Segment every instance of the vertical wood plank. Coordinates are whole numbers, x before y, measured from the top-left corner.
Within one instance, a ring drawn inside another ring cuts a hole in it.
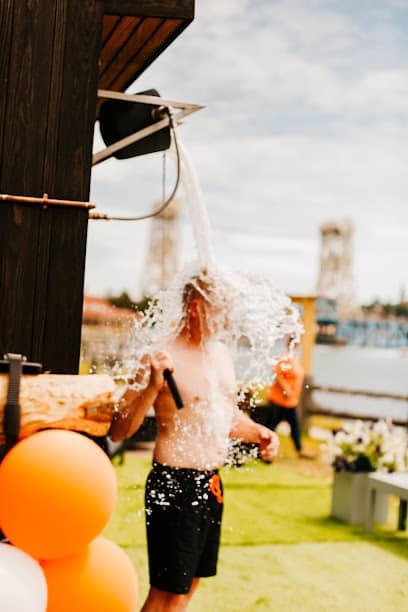
[[[68,0],[67,18],[65,52],[63,64],[61,67],[63,75],[63,92],[57,117],[51,118],[59,135],[59,147],[58,168],[53,189],[61,199],[87,200],[89,196],[93,138],[98,81],[98,64],[103,16],[103,4],[97,0]]]
[[[7,42],[0,47],[0,69],[8,88],[0,89],[1,124],[4,128],[1,152],[0,191],[4,193],[34,195],[46,193],[55,198],[87,201],[89,196],[93,133],[95,116],[99,55],[103,14],[102,0],[36,0],[24,1],[2,0],[0,14]],[[22,351],[28,358],[41,361],[45,368],[58,372],[77,372],[79,359],[88,211],[84,208],[54,207],[43,208],[36,205],[16,205],[0,202],[0,351]]]
[[[40,209],[32,210],[25,206],[2,201],[0,205],[0,347],[1,358],[5,352],[16,352],[31,356],[31,332],[33,325],[33,308],[35,289],[36,257]]]
[[[22,1],[0,3],[6,32],[7,49],[2,49],[2,73],[6,75],[4,88],[0,89],[1,126],[2,132],[1,147],[0,192],[15,194],[41,195],[43,162],[47,124],[47,113],[49,85],[44,87],[43,82],[50,82],[50,54],[49,41],[52,37],[54,14],[52,6],[44,12],[41,0]],[[0,246],[0,354],[8,351],[25,353],[29,359],[32,355],[32,330],[35,325],[34,309],[37,284],[36,271],[41,209],[24,205],[19,206],[0,202],[1,241]],[[34,30],[43,34],[33,36]]]
[[[47,210],[48,224],[53,229],[49,237],[48,280],[43,298],[45,304],[53,307],[46,307],[45,332],[42,337],[43,344],[41,348],[43,362],[51,368],[56,373],[77,373],[80,353],[84,271],[85,263],[88,214],[87,209],[81,209],[54,207]],[[42,223],[42,228],[46,228],[47,224]],[[44,253],[44,259],[48,254]]]
[[[60,30],[57,19],[53,52],[53,82],[58,84],[50,97],[47,152],[44,165],[45,191],[55,198],[87,201],[89,197],[93,137],[97,91],[98,61],[102,31],[103,9],[101,3],[95,0],[59,0],[58,14],[64,19],[65,29]],[[51,207],[42,215],[40,238],[43,250],[39,252],[38,271],[42,295],[37,294],[37,320],[42,322],[44,331],[33,338],[34,347],[42,354],[44,363],[52,366],[53,371],[64,373],[76,371],[79,363],[88,213],[86,209]]]
[[[47,10],[43,10],[44,0],[33,0],[29,2],[15,2],[9,64],[9,77],[8,81],[6,114],[4,118],[4,131],[2,156],[3,160],[0,187],[3,193],[22,194],[37,196],[42,195],[42,172],[45,143],[44,137],[47,127],[47,113],[49,89],[51,55],[50,42],[53,37],[54,15],[53,3],[49,3]],[[38,35],[33,35],[34,30]]]
[[[3,160],[3,139],[7,109],[7,96],[9,76],[11,43],[13,24],[13,16],[14,0],[3,0],[0,4],[0,30],[1,34],[0,39],[0,177]]]
[[[67,11],[66,0],[54,0],[54,14],[53,35],[50,41],[50,54],[51,60],[49,82],[43,84],[49,91],[45,137],[45,147],[43,159],[42,178],[42,192],[50,195],[50,190],[55,181],[58,159],[59,136],[55,129],[55,122],[54,117],[58,117],[61,98],[63,94],[63,84],[62,67],[65,47]],[[34,324],[32,330],[32,359],[44,363],[44,345],[47,335],[47,319],[49,311],[56,306],[47,302],[49,275],[50,243],[53,230],[52,218],[53,214],[51,208],[41,211],[38,235],[38,246],[35,254],[36,262],[36,288],[33,306],[33,316]],[[47,369],[51,369],[57,365],[48,362],[44,364]]]

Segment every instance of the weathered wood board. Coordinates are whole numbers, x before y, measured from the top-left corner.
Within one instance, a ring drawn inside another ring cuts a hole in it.
[[[20,381],[21,437],[25,437],[39,430],[49,428],[60,428],[81,431],[97,436],[107,435],[113,415],[115,400],[115,384],[112,378],[107,375],[64,375],[42,374],[35,376],[23,376]],[[2,427],[4,408],[7,400],[8,382],[8,375],[0,375],[0,444],[4,442],[3,425]]]

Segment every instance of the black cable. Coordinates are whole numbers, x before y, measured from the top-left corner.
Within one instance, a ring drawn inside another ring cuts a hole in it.
[[[172,115],[168,108],[164,109],[168,113],[169,119],[169,123],[172,133],[175,145],[177,165],[177,175],[175,184],[171,193],[169,196],[157,209],[150,213],[144,215],[128,217],[122,217],[112,216],[101,213],[89,213],[89,219],[121,221],[136,221],[151,218],[159,215],[167,208],[174,198],[176,194],[179,185],[181,172],[181,161],[178,143]]]

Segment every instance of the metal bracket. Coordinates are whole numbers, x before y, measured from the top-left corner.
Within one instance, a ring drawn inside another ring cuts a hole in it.
[[[142,94],[127,94],[120,92],[105,90],[98,90],[98,97],[111,99],[122,100],[138,103],[156,105],[159,107],[158,111],[160,111],[160,107],[173,108],[179,109],[179,112],[171,114],[171,119],[167,114],[159,121],[122,139],[106,148],[94,154],[92,160],[92,167],[111,157],[117,151],[145,137],[170,125],[171,120],[175,124],[179,124],[183,118],[206,107],[205,106],[196,104],[165,99],[158,96],[154,96]]]
[[[38,363],[27,362],[27,358],[24,355],[12,353],[8,353],[4,355],[4,359],[0,361],[0,372],[8,372],[9,376],[7,399],[4,409],[3,420],[3,428],[6,442],[2,456],[4,456],[17,442],[20,430],[20,406],[19,402],[20,382],[22,372],[36,374],[40,373],[42,369],[42,365]]]

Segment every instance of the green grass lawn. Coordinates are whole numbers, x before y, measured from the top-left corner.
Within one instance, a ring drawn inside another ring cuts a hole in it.
[[[223,469],[225,508],[218,576],[202,581],[189,609],[193,612],[308,611],[329,611],[408,610],[408,538],[406,533],[397,532],[397,501],[391,498],[389,524],[374,529],[373,534],[365,534],[361,526],[350,526],[329,518],[331,495],[331,474],[319,461],[298,461],[288,452],[273,466],[254,461],[239,468]],[[123,547],[134,562],[140,581],[139,608],[148,590],[147,561],[144,527],[143,502],[144,481],[150,466],[150,457],[128,453],[124,465],[116,465],[119,487],[119,497],[116,510],[104,534]]]

